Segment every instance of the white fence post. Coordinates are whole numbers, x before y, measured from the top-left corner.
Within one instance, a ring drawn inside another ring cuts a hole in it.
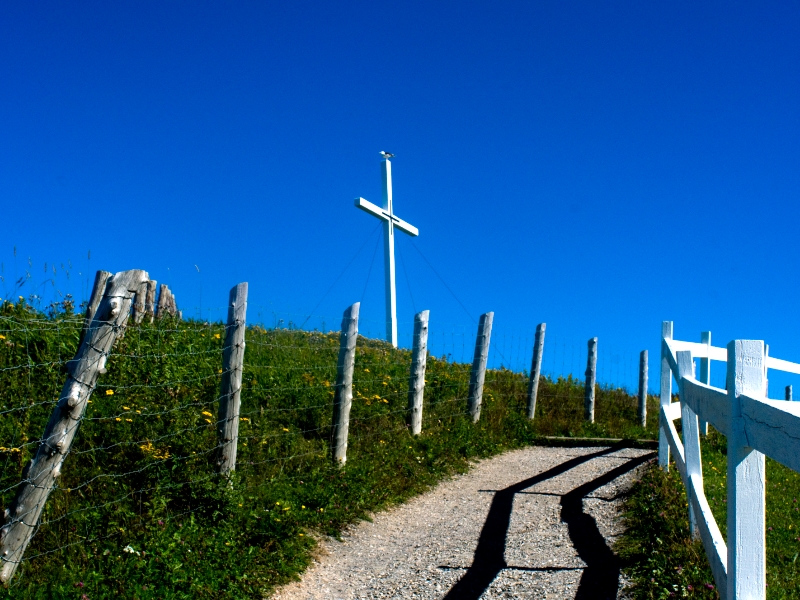
[[[648,350],[643,350],[640,354],[639,385],[638,402],[638,417],[640,426],[645,428],[647,419],[647,399],[648,377]]]
[[[344,313],[341,328],[334,405],[332,435],[332,456],[335,463],[342,467],[346,462],[349,427],[349,416],[353,398],[352,384],[355,360],[355,353],[358,334],[358,320],[360,303],[358,302],[350,306]]]
[[[585,385],[585,420],[590,423],[594,423],[595,419],[595,398],[596,376],[597,350],[597,346],[598,338],[590,338],[588,343],[587,368],[585,374],[586,378]]]
[[[708,385],[710,385],[710,359],[707,355],[705,358],[700,358],[700,368],[699,381]],[[711,332],[701,332],[701,343],[706,345],[709,350],[711,346]],[[701,435],[706,436],[708,433],[708,422],[700,419],[699,424],[699,430]]]
[[[541,370],[546,324],[541,322],[536,329],[535,338],[527,399],[527,417],[532,420],[535,416],[536,403],[537,399],[539,381]]]
[[[690,532],[693,538],[700,537],[693,503],[691,497],[692,492],[690,480],[693,476],[702,482],[702,472],[699,424],[698,418],[692,409],[684,400],[685,396],[680,389],[681,407],[681,421],[686,469],[685,485],[688,499],[688,509]],[[694,362],[690,351],[677,351],[676,357],[679,374],[678,381],[682,382],[683,377],[694,378]]]
[[[727,347],[727,385],[730,402],[730,418],[727,461],[727,576],[727,600],[764,599],[766,594],[765,513],[765,455],[748,446],[740,396],[745,395],[757,398],[765,398],[765,354],[763,341],[737,340],[729,343]]]
[[[408,397],[409,411],[408,418],[412,435],[417,435],[421,433],[427,353],[429,310],[425,310],[415,314],[413,345]]]
[[[658,458],[659,464],[663,470],[668,471],[669,467],[670,451],[668,439],[665,432],[668,426],[662,414],[664,409],[670,405],[672,392],[672,375],[669,363],[665,355],[669,351],[663,340],[671,340],[673,336],[673,322],[669,321],[662,321],[662,327],[660,386],[660,405],[662,409],[659,414],[659,443]]]
[[[474,422],[478,421],[480,417],[482,396],[485,378],[485,373],[488,357],[493,319],[493,312],[488,312],[480,316],[475,347],[474,357],[471,371],[468,395],[468,409]]]

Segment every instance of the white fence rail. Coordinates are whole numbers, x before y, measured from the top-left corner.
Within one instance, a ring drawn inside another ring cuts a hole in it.
[[[689,502],[689,518],[692,534],[701,538],[721,597],[728,600],[761,599],[766,597],[765,491],[766,487],[765,454],[796,471],[800,471],[800,403],[767,399],[767,370],[771,369],[800,374],[800,365],[768,356],[764,341],[738,340],[730,342],[726,348],[710,346],[710,333],[703,334],[704,344],[673,340],[673,322],[664,322],[662,326],[659,437],[659,465],[668,470],[671,451],[686,489]],[[727,437],[727,546],[704,494],[700,442],[700,433],[707,421]],[[709,360],[727,362],[726,390],[709,386]],[[672,402],[672,377],[678,382],[679,402]],[[701,361],[701,381],[695,378],[694,358]],[[679,436],[673,423],[681,418],[683,441]]]

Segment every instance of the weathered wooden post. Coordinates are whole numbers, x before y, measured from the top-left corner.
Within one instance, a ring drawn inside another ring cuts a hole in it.
[[[38,526],[39,519],[48,497],[55,486],[87,406],[87,402],[95,388],[99,375],[105,372],[105,365],[114,343],[123,330],[129,317],[132,299],[142,281],[149,279],[147,273],[141,270],[130,270],[117,273],[111,278],[96,277],[96,286],[104,289],[101,299],[94,307],[92,320],[74,358],[67,365],[68,375],[60,396],[41,438],[36,454],[24,470],[24,478],[17,490],[16,496],[5,514],[5,523],[0,530],[0,582],[8,583],[21,561],[26,548]]]
[[[340,336],[340,347],[337,366],[337,378],[335,392],[333,412],[332,441],[332,456],[335,464],[342,467],[346,463],[349,426],[349,417],[353,396],[352,385],[355,360],[355,353],[358,334],[358,320],[360,304],[358,301],[345,310],[343,317]]]
[[[647,399],[648,377],[648,350],[643,350],[640,354],[639,377],[638,406],[638,417],[640,426],[645,428],[647,419]]]
[[[760,399],[765,397],[765,354],[763,341],[747,340],[735,340],[727,345],[727,388],[730,401],[730,420],[728,433],[727,476],[727,600],[750,598],[763,599],[766,595],[765,508],[765,489],[766,479],[764,454],[748,446],[740,396],[745,395]]]
[[[157,281],[151,280],[147,282],[147,286],[145,298],[145,314],[148,318],[148,322],[151,323],[154,321],[156,306],[156,299]]]
[[[673,322],[669,321],[662,321],[661,344],[660,394],[659,431],[659,442],[658,459],[660,467],[667,472],[669,468],[670,450],[667,436],[665,432],[668,426],[664,414],[664,410],[671,404],[672,388],[672,375],[667,356],[668,350],[664,340],[672,340],[673,334]]]
[[[711,344],[711,332],[701,332],[701,343],[707,346],[706,350],[707,354],[705,358],[700,358],[700,374],[699,381],[708,385],[710,385],[710,360],[709,356]],[[699,423],[699,430],[701,435],[706,436],[708,433],[708,422],[700,420]]]
[[[427,351],[429,310],[423,310],[415,315],[411,370],[410,374],[408,398],[408,421],[412,435],[419,435],[421,432]]]
[[[597,346],[598,338],[590,338],[588,342],[587,368],[585,374],[586,378],[585,385],[585,419],[587,422],[594,423],[595,417],[595,398],[596,376],[597,352]]]
[[[480,316],[478,327],[473,362],[470,375],[470,379],[468,395],[468,409],[474,422],[478,421],[480,417],[482,396],[485,378],[485,374],[488,357],[493,319],[493,312],[488,312]]]
[[[536,329],[531,369],[527,397],[527,417],[532,420],[535,416],[535,412],[542,361],[546,327],[546,323],[540,323]]]
[[[233,287],[230,291],[223,354],[223,369],[221,381],[218,420],[218,449],[217,468],[219,473],[226,475],[235,469],[236,463],[244,351],[245,353],[245,340],[248,282],[243,282]],[[163,295],[166,286],[161,286]]]
[[[793,399],[793,394],[792,385],[788,385],[785,389],[785,400],[790,401],[794,400]]]
[[[95,314],[99,305],[103,298],[108,280],[111,276],[111,272],[97,270],[90,298],[86,309],[84,321],[79,343],[84,339],[92,323]]]
[[[686,464],[686,478],[684,482],[687,491],[688,503],[688,517],[691,536],[697,538],[700,534],[697,524],[693,501],[690,497],[692,493],[691,479],[694,478],[702,490],[702,473],[699,426],[698,417],[686,402],[681,402],[681,421]],[[690,351],[677,351],[676,356],[680,386],[684,377],[694,378],[694,362]],[[681,390],[681,399],[684,394]]]
[[[146,303],[146,297],[148,286],[148,282],[142,282],[136,292],[132,312],[132,319],[135,324],[140,324],[142,321],[146,313],[145,309]]]

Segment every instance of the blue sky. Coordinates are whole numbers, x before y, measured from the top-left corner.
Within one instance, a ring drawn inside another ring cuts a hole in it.
[[[393,152],[395,212],[422,231],[414,243],[398,233],[399,319],[406,339],[414,309],[430,308],[432,335],[443,334],[442,348],[473,335],[474,317],[495,310],[497,339],[520,366],[528,361],[524,347],[537,322],[548,322],[548,341],[561,344],[563,357],[549,356],[555,369],[583,372],[586,339],[599,336],[601,379],[630,377],[640,349],[651,350],[651,387],[656,387],[659,322],[672,319],[679,339],[699,340],[700,330],[712,330],[715,346],[737,338],[766,339],[772,355],[800,362],[798,248],[800,169],[800,6],[796,2],[756,3],[370,2],[102,3],[67,4],[54,2],[4,4],[0,10],[0,184],[4,296],[28,270],[25,293],[84,295],[94,271],[142,268],[172,288],[185,313],[213,318],[236,282],[249,280],[251,315],[297,321],[313,310],[333,329],[346,305],[362,299],[364,330],[380,335],[383,317],[381,248],[370,272],[376,222],[351,204],[357,195],[380,203],[379,149]],[[362,245],[363,249],[326,297],[325,293]],[[421,257],[425,256],[457,297],[457,301]]]

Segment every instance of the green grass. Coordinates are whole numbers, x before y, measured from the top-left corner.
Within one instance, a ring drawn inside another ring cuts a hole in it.
[[[682,597],[715,598],[717,593],[706,586],[714,583],[702,544],[689,538],[686,494],[674,465],[666,475],[655,465],[649,467],[644,477],[635,484],[626,503],[627,531],[618,543],[617,550],[626,563],[626,571],[633,581],[633,597],[644,599]],[[800,475],[767,457],[766,461],[767,483],[767,597],[776,600],[800,597],[800,508]],[[726,534],[726,438],[711,429],[709,436],[701,441],[705,493],[724,538]]]
[[[0,591],[0,598],[259,598],[297,575],[309,562],[318,533],[338,535],[346,525],[423,491],[445,477],[468,469],[471,461],[530,444],[542,435],[655,438],[654,418],[645,430],[635,425],[635,399],[619,389],[599,388],[595,425],[583,424],[583,384],[575,379],[541,380],[536,422],[525,419],[526,375],[502,369],[488,371],[480,422],[474,425],[465,413],[469,366],[429,356],[422,435],[413,439],[405,425],[410,352],[359,337],[347,467],[332,468],[328,448],[339,334],[248,327],[237,469],[230,485],[215,475],[213,465],[217,440],[215,425],[224,332],[222,324],[164,320],[151,325],[129,326],[110,358],[63,469],[59,487],[51,494],[39,528],[9,589]],[[75,353],[82,321],[67,304],[44,315],[21,302],[0,307],[0,504],[7,507],[62,387],[65,363]]]

